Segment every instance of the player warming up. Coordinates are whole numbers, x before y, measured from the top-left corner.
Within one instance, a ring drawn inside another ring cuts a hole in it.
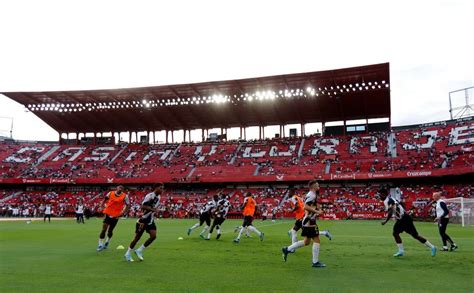
[[[46,220],[47,217],[48,219],[49,224],[51,222],[52,208],[51,204],[47,204],[45,207],[44,214],[44,223]]]
[[[145,231],[149,234],[149,238],[139,248],[134,251],[140,261],[144,260],[143,256],[143,252],[156,238],[156,231],[157,229],[154,220],[157,209],[160,202],[161,195],[164,191],[164,187],[162,183],[153,185],[153,192],[146,195],[141,205],[141,207],[143,214],[137,221],[135,231],[135,236],[129,246],[128,250],[124,256],[126,261],[132,262],[134,261],[132,257],[131,253],[135,246],[142,236]]]
[[[291,207],[291,212],[293,212],[295,216],[295,223],[292,229],[288,231],[288,235],[292,238],[292,244],[298,241],[297,233],[302,227],[302,222],[305,215],[304,203],[300,196],[296,195],[294,189],[290,189],[288,195]],[[332,236],[329,231],[325,230],[320,232],[320,235],[324,235],[330,240],[332,240]],[[289,251],[292,253],[293,251]]]
[[[102,229],[99,236],[99,244],[97,250],[99,252],[104,249],[107,249],[111,239],[113,235],[113,231],[117,224],[120,216],[127,214],[130,207],[130,204],[128,196],[124,191],[124,186],[118,185],[115,191],[110,191],[106,196],[104,200],[105,208],[103,212],[105,216],[103,223]],[[107,233],[107,239],[105,239],[106,231]]]
[[[380,224],[384,225],[393,217],[397,220],[393,227],[393,236],[398,247],[398,251],[394,255],[394,257],[400,257],[404,255],[404,248],[400,234],[404,232],[408,233],[414,238],[429,248],[433,257],[437,254],[437,248],[426,239],[420,235],[418,233],[414,225],[413,220],[406,212],[403,206],[395,199],[389,196],[387,189],[383,188],[384,189],[379,190],[380,198],[384,202],[385,208],[387,212],[387,216],[385,220]]]
[[[197,228],[201,226],[205,223],[206,223],[206,225],[202,231],[199,236],[204,239],[204,236],[207,231],[210,227],[211,223],[211,219],[212,213],[216,207],[217,203],[218,199],[219,201],[218,195],[214,195],[213,200],[209,201],[201,208],[200,213],[200,217],[199,222],[194,225],[190,228],[188,229],[187,234],[188,236]]]
[[[217,231],[217,233],[216,239],[218,240],[221,236],[221,226],[225,220],[228,212],[231,206],[229,200],[228,200],[226,195],[222,194],[220,199],[217,203],[214,220],[207,236],[204,240],[210,240],[211,235],[213,231],[215,227]]]
[[[309,191],[305,198],[304,205],[305,215],[302,221],[302,234],[301,234],[304,238],[304,240],[298,241],[287,247],[282,247],[283,258],[286,263],[288,254],[300,248],[309,245],[313,240],[312,253],[312,267],[319,268],[323,268],[327,266],[319,260],[320,242],[318,224],[317,226],[316,220],[317,216],[323,213],[319,208],[317,204],[317,196],[319,193],[319,183],[315,180],[313,180],[308,183]]]
[[[252,225],[253,219],[255,212],[256,206],[256,202],[251,193],[247,191],[242,208],[243,210],[243,214],[244,218],[242,226],[237,237],[234,241],[235,243],[239,243],[240,241],[241,236],[246,228],[250,231],[256,233],[259,237],[262,242],[264,238],[264,234],[265,233],[261,232]]]
[[[443,245],[443,251],[448,251],[447,243],[449,242],[450,246],[450,251],[455,251],[458,247],[451,238],[446,232],[447,226],[449,222],[449,210],[445,202],[441,198],[441,192],[434,192],[433,195],[433,199],[436,203],[436,217],[435,222],[438,222],[439,233],[441,237]]]
[[[76,221],[78,224],[80,223],[84,224],[84,206],[82,202],[82,201],[79,200],[75,208],[76,217]]]

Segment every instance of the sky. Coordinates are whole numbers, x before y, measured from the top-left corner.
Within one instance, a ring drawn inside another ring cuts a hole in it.
[[[449,119],[448,92],[474,85],[473,24],[474,0],[422,1],[368,1],[364,0],[302,1],[206,1],[105,1],[93,0],[69,1],[1,0],[0,6],[0,92],[21,91],[77,90],[153,86],[243,78],[314,71],[390,62],[392,113],[392,125],[404,125]],[[58,140],[58,134],[33,114],[4,96],[0,95],[0,117],[13,117],[13,137],[17,139],[42,140]],[[0,135],[10,128],[11,118],[0,118]]]

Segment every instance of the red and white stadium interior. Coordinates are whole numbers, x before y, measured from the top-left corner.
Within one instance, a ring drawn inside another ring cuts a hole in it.
[[[118,184],[126,185],[132,201],[131,216],[137,216],[140,201],[153,183],[164,182],[167,187],[163,200],[162,217],[195,217],[201,203],[220,191],[228,194],[233,205],[231,216],[237,217],[244,192],[248,190],[256,194],[261,214],[266,212],[277,217],[292,217],[286,206],[280,203],[289,186],[303,194],[307,180],[318,179],[321,185],[321,199],[325,213],[324,218],[334,219],[383,218],[382,202],[376,197],[380,185],[388,185],[401,192],[408,209],[418,218],[428,217],[430,213],[429,202],[433,191],[443,191],[445,197],[474,197],[474,117],[409,126],[391,127],[389,63],[343,69],[237,80],[140,88],[108,90],[47,92],[12,92],[3,94],[25,106],[59,133],[59,142],[16,141],[8,138],[0,138],[0,213],[4,216],[39,216],[45,203],[52,203],[55,216],[71,216],[74,212],[73,206],[79,198],[84,201],[91,215],[100,215],[100,207],[105,192]],[[260,139],[246,140],[246,128],[258,126]],[[272,138],[265,138],[265,126],[280,125],[280,131]],[[320,133],[306,134],[305,126],[310,123],[321,123]],[[240,139],[227,139],[227,128],[240,128]],[[202,142],[190,141],[191,131],[201,130]],[[184,129],[183,141],[174,143],[174,133]],[[157,132],[166,132],[165,141],[155,144]],[[218,135],[209,135],[208,129],[222,129]],[[285,133],[289,124],[301,126]],[[123,133],[127,133],[127,141],[119,141]],[[147,133],[138,140],[138,132]],[[131,143],[134,132],[137,142]]]

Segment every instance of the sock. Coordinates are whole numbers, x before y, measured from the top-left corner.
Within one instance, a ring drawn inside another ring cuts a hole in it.
[[[221,230],[219,229],[217,229],[217,234],[221,234]]]
[[[397,243],[398,248],[399,252],[403,252],[402,253],[404,252],[404,248],[403,243]]]
[[[98,246],[103,246],[104,240],[105,239],[101,239],[99,238],[98,244],[100,245]]]
[[[253,232],[260,236],[261,236],[261,232],[253,226],[249,226],[248,229],[248,230]]]
[[[288,247],[287,248],[288,250],[293,252],[302,247],[304,247],[304,242],[305,241],[301,240],[299,241],[298,241],[294,243]]]
[[[133,248],[128,247],[128,249],[126,253],[126,255],[129,255],[131,253],[132,249]]]
[[[204,234],[209,228],[210,227],[206,225],[202,232],[201,231],[200,235],[204,235]]]
[[[240,240],[240,238],[245,228],[246,227],[242,227],[239,232],[237,239]]]
[[[209,239],[211,237],[211,233],[208,233],[207,238]]]
[[[329,235],[328,234],[328,231],[324,230],[325,231],[320,231],[319,234],[325,236]]]
[[[443,246],[443,249],[448,249],[448,246]]]
[[[313,243],[312,251],[313,263],[315,263],[319,262],[319,256],[320,244],[318,243]]]
[[[193,230],[197,228],[198,226],[199,228],[199,223],[197,223],[191,227],[190,230]]]
[[[112,237],[108,238],[110,237],[107,237],[105,243],[109,243],[110,242]]]
[[[296,231],[292,229],[291,231],[290,229],[291,234],[292,244],[293,244],[298,241],[297,236],[297,231]]]
[[[427,240],[424,244],[426,246],[431,249],[434,248],[434,245],[432,244]]]
[[[137,250],[140,251],[142,251],[146,248],[143,243]]]

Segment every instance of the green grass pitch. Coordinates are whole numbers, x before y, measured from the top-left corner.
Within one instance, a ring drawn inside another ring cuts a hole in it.
[[[282,262],[281,247],[290,243],[287,233],[293,222],[288,220],[268,221],[255,221],[255,226],[265,233],[265,239],[262,243],[255,234],[251,239],[243,237],[240,244],[231,243],[234,237],[233,228],[242,221],[225,221],[221,240],[203,241],[198,235],[200,230],[196,230],[189,238],[185,233],[195,220],[157,220],[158,238],[145,252],[145,262],[125,263],[123,256],[125,251],[115,249],[119,245],[127,246],[133,237],[135,219],[119,220],[110,249],[99,253],[95,251],[101,223],[100,219],[91,219],[81,226],[73,221],[55,221],[50,224],[41,222],[0,222],[0,287],[2,292],[112,292],[133,291],[240,292],[474,292],[474,229],[452,224],[448,227],[448,232],[461,248],[455,252],[439,252],[435,258],[431,257],[428,249],[407,235],[402,233],[406,254],[403,258],[396,259],[391,256],[397,250],[391,235],[393,222],[381,227],[380,221],[319,221],[320,229],[329,229],[334,236],[332,241],[322,237],[320,259],[329,266],[324,269],[311,268],[311,247],[305,247],[290,255],[287,263]],[[431,223],[416,223],[419,232],[439,247],[440,241],[436,225]]]

